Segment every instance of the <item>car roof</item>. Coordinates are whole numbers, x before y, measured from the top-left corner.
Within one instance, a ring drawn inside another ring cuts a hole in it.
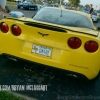
[[[22,3],[32,3],[32,1],[25,1]]]

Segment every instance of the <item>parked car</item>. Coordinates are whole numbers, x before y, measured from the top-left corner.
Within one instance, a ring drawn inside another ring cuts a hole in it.
[[[92,20],[92,21],[97,23],[98,22],[98,18],[99,18],[96,11],[95,10],[92,14],[92,16],[88,13],[89,11],[84,9],[83,12],[88,14]]]
[[[25,17],[25,16],[22,12],[18,11],[12,11],[10,12],[8,17],[16,18]],[[6,16],[4,16],[1,12],[0,14],[0,20],[6,18]]]
[[[41,8],[46,7],[59,7],[59,5],[55,4],[50,4],[46,3],[43,5],[39,5],[38,8],[38,12]]]
[[[66,9],[66,6],[65,5],[61,5],[62,10],[63,9]]]
[[[100,10],[97,10],[97,15],[100,19]]]
[[[25,17],[25,16],[22,12],[18,11],[12,11],[9,13],[9,17],[19,18],[20,17]]]
[[[76,77],[81,77],[81,79],[86,79],[90,80],[97,79],[95,78],[99,75],[100,67],[100,59],[99,61],[100,55],[100,33],[96,27],[94,25],[91,18],[85,13],[77,11],[71,10],[62,9],[54,7],[45,7],[36,13],[36,15],[32,18],[23,17],[17,18],[12,18],[12,17],[0,20],[0,37],[2,37],[0,40],[0,55],[11,59],[15,61],[19,60],[17,59],[22,59],[22,60],[34,62],[45,65],[45,66],[54,67],[61,70],[61,69],[66,71],[67,73]]]
[[[13,0],[16,2],[22,2],[24,0]]]
[[[90,11],[86,9],[83,9],[84,14],[85,13],[88,13]]]
[[[97,12],[93,12],[92,17],[93,22],[97,22],[96,23],[98,22],[98,18],[99,18],[97,14]]]
[[[56,4],[50,4],[46,3],[42,6],[45,7],[60,7]]]
[[[34,3],[30,1],[26,1],[24,2],[18,3],[17,5],[18,9],[23,8],[28,10],[31,9],[37,10],[37,5]]]

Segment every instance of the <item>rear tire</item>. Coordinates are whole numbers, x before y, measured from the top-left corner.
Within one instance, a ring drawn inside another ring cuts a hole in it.
[[[88,84],[95,84],[95,83],[98,79],[100,76],[100,71],[97,76],[93,79],[90,80],[85,76],[81,74],[79,74],[67,73],[66,76],[76,80],[76,79],[81,82],[84,82]]]
[[[37,10],[37,6],[36,8],[34,5],[33,10]]]
[[[31,9],[29,8],[31,7],[27,7],[27,10]]]
[[[37,12],[38,8],[37,7],[34,8]]]
[[[98,18],[96,22],[95,20],[95,23],[98,23]]]
[[[18,8],[19,9],[20,9],[19,5]]]

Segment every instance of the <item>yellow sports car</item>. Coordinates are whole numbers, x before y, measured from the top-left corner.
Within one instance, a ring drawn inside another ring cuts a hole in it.
[[[5,19],[0,20],[0,53],[1,55],[5,55],[14,58],[12,59],[20,58],[31,61],[50,66],[61,69],[63,69],[77,76],[82,76],[89,80],[91,80],[95,78],[99,75],[100,67],[100,35],[99,31],[95,28],[91,19],[88,15],[82,12],[64,9],[49,7],[45,7],[38,12],[36,14],[33,18],[29,18],[23,17],[17,18],[9,17]]]

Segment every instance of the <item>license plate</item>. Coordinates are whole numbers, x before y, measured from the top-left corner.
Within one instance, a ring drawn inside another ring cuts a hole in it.
[[[52,48],[51,48],[44,46],[33,44],[32,49],[32,53],[38,54],[49,57],[51,56]]]

